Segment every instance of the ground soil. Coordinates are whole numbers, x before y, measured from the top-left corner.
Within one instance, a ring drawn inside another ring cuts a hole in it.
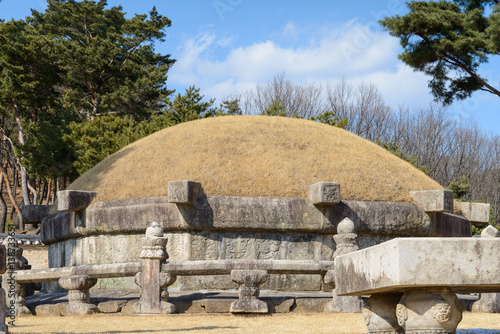
[[[215,333],[310,333],[322,333],[357,334],[366,333],[366,328],[361,314],[283,314],[263,316],[210,315],[181,315],[158,316],[100,315],[73,317],[26,317],[16,319],[15,325],[9,328],[9,333],[70,333],[75,334],[84,333]],[[471,313],[466,312],[456,334],[500,334],[500,314]]]

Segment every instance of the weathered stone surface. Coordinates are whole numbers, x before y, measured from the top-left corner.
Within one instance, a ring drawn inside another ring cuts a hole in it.
[[[495,313],[500,313],[500,293],[481,293],[480,299],[472,304],[471,310],[472,312]]]
[[[460,209],[461,213],[469,220],[473,223],[480,224],[488,224],[490,216],[490,204],[480,203],[458,202]]]
[[[439,212],[435,213],[429,213],[432,223],[432,235],[436,236],[447,237],[470,237],[472,233],[470,221],[459,215],[450,213],[442,213]]]
[[[410,191],[410,194],[413,198],[416,204],[420,207],[427,212],[453,212],[453,191],[449,190],[427,190],[425,191]]]
[[[98,308],[101,313],[117,313],[121,311],[122,307],[124,307],[127,303],[127,301],[123,300],[111,300],[113,301],[102,302],[97,305]]]
[[[201,187],[201,183],[193,181],[185,180],[179,181],[172,181],[168,182],[168,199],[170,203],[183,204],[192,204],[196,199],[200,191]]]
[[[29,224],[34,223],[40,223],[45,218],[49,215],[50,205],[25,205],[21,208],[22,210],[22,214],[24,222]]]
[[[332,291],[333,297],[332,295],[332,300],[325,304],[324,309],[324,313],[360,313],[362,309],[362,302],[361,297],[357,296],[338,296],[335,288]]]
[[[97,192],[91,191],[62,190],[64,191],[58,191],[57,200],[57,207],[58,211],[80,211],[88,207],[97,194]]]
[[[382,244],[337,257],[335,261],[335,281],[343,283],[337,285],[337,294],[342,295],[355,295],[399,291],[406,287],[449,287],[458,292],[491,292],[500,291],[500,258],[497,253],[500,246],[500,239],[476,238],[397,238]]]
[[[42,242],[46,244],[50,244],[55,242],[77,237],[82,235],[77,227],[76,223],[77,217],[77,213],[73,212],[61,212],[54,215],[45,218],[42,224],[40,233]]]
[[[489,224],[481,233],[481,238],[500,238],[500,231],[497,229],[490,225]]]
[[[78,214],[73,225],[78,227],[78,231],[60,228],[69,218],[65,216],[53,216],[46,218],[46,221],[65,221],[52,224],[48,223],[41,229],[45,229],[43,241],[48,244],[82,235],[114,233],[126,234],[133,233],[143,233],[151,221],[156,221],[168,232],[197,229],[198,230],[224,231],[273,232],[302,232],[320,234],[335,234],[338,222],[347,217],[355,223],[358,234],[376,234],[402,236],[438,236],[434,223],[426,214],[414,204],[346,201],[333,206],[314,206],[304,199],[271,198],[209,197],[199,196],[192,206],[180,206],[168,202],[168,197],[161,197],[93,203],[86,211],[85,217]]]
[[[59,309],[56,304],[42,304],[35,307],[35,315],[38,316],[61,316],[60,310]]]
[[[136,313],[135,310],[140,303],[139,299],[132,299],[127,302],[125,306],[122,307],[121,313],[129,314],[133,314]]]
[[[400,300],[403,294],[401,293],[396,293],[392,294],[374,294],[368,299],[363,307],[363,317],[369,333],[404,333],[404,329],[399,325],[396,312],[396,307]]]
[[[426,290],[422,289],[407,290],[396,307],[396,312],[398,323],[405,331],[405,333],[455,333],[458,324],[462,319],[462,311],[460,303],[455,294],[447,287],[442,289],[430,289]]]
[[[309,202],[315,205],[332,205],[336,204],[340,202],[340,186],[338,183],[328,182],[319,182],[314,184],[307,187],[307,198]]]
[[[260,292],[259,286],[266,281],[268,277],[267,271],[263,270],[231,270],[231,279],[240,285],[239,292],[239,299],[231,304],[230,311],[232,313],[268,313],[268,307],[266,303],[258,299]]]
[[[317,207],[309,203],[304,199],[236,197],[205,197],[199,196],[192,206],[179,206],[169,203],[167,197],[161,197],[93,203],[87,210],[87,227],[81,232],[86,235],[90,234],[115,232],[122,233],[143,233],[151,221],[157,221],[166,232],[182,229],[222,230],[273,231],[279,230],[292,232],[317,231],[317,233],[336,233],[336,225],[347,216],[358,226],[358,233],[396,233],[400,235],[429,235],[430,231],[430,221],[427,215],[414,204],[398,203],[344,201],[334,206]]]

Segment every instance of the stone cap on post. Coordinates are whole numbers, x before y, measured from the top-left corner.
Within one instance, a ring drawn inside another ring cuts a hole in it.
[[[500,238],[500,231],[498,230],[494,227],[490,225],[489,224],[481,233],[481,238]]]
[[[453,191],[449,190],[425,190],[423,191],[410,191],[410,194],[414,200],[417,206],[418,206],[426,212],[453,212],[453,202],[454,198]]]
[[[482,203],[458,202],[462,215],[473,223],[480,224],[488,224],[490,216],[490,204]]]
[[[179,181],[172,181],[168,182],[168,200],[170,203],[183,204],[193,204],[197,197],[199,193],[201,188],[201,184],[200,182],[185,180],[181,180]]]
[[[315,205],[334,205],[340,203],[340,186],[338,183],[328,182],[318,182],[307,187],[307,200],[311,203]]]
[[[166,250],[166,247],[168,239],[164,236],[164,232],[161,226],[156,222],[152,222],[150,226],[146,229],[145,238],[143,238],[143,244],[141,252],[138,258],[145,259],[158,259],[163,260],[168,259],[168,254]]]
[[[65,190],[61,191],[58,191],[57,203],[57,207],[58,211],[80,211],[88,207],[97,194],[97,192],[93,191],[66,190]]]

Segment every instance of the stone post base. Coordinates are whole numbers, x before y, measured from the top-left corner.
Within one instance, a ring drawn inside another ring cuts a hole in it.
[[[61,287],[68,290],[68,298],[69,304],[67,310],[67,315],[80,315],[91,314],[99,312],[97,306],[90,303],[90,298],[89,289],[97,283],[97,279],[90,279],[89,276],[84,275],[82,276],[74,276],[64,277],[58,280]]]
[[[471,312],[497,313],[500,313],[500,293],[481,293],[480,299],[472,304]]]
[[[266,303],[258,299],[260,292],[259,286],[268,280],[268,274],[266,270],[231,270],[231,279],[240,285],[239,292],[239,300],[232,303],[230,309],[230,313],[268,313],[268,307]]]
[[[462,309],[459,301],[455,294],[448,288],[440,289],[419,289],[406,291],[397,306],[396,311],[399,325],[403,327],[406,334],[439,333],[455,333],[458,324],[462,318]]]

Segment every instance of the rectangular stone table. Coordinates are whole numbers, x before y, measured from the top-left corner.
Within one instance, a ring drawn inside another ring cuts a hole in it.
[[[434,333],[454,333],[461,318],[461,307],[454,293],[485,292],[500,292],[500,238],[398,238],[378,245],[344,255],[335,258],[335,281],[338,295],[371,295],[363,311],[369,332],[378,332],[382,330],[391,333],[421,333],[427,331]]]

